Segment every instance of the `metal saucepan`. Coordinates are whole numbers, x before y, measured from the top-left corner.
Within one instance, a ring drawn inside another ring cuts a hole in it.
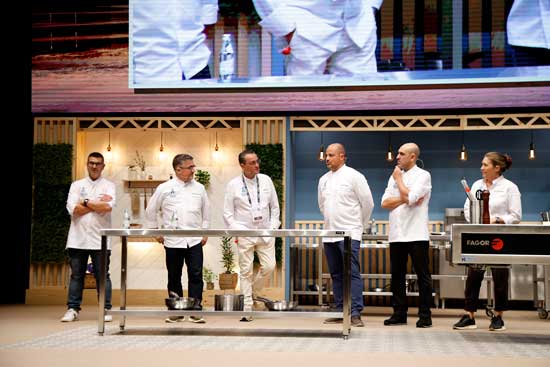
[[[273,311],[289,311],[293,310],[297,307],[298,303],[297,301],[288,301],[284,300],[280,301],[273,301],[263,297],[256,297],[255,300],[259,301],[264,303],[268,310]]]
[[[244,307],[244,295],[240,294],[216,294],[215,297],[215,311],[242,311]]]
[[[170,298],[165,298],[165,303],[169,310],[186,310],[191,309],[195,306],[196,299],[192,297],[180,297],[174,292],[170,291]]]

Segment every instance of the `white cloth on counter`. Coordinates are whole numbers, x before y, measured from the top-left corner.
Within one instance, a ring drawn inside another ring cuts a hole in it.
[[[320,178],[318,186],[318,203],[321,213],[324,218],[324,230],[346,230],[351,231],[352,239],[361,241],[364,228],[368,227],[370,218],[374,205],[371,190],[364,175],[352,168],[344,165],[334,172],[330,171],[326,173]],[[343,240],[343,238],[324,238],[322,242],[334,242]]]
[[[478,190],[488,190],[490,194],[489,199],[489,212],[491,220],[498,216],[506,224],[516,224],[520,222],[522,216],[521,195],[517,186],[512,182],[501,175],[493,181],[490,189],[488,189],[484,179],[478,179],[472,186],[470,191],[474,193]],[[464,205],[464,214],[467,221],[470,221],[470,202],[467,198]]]
[[[195,180],[184,182],[176,177],[159,185],[150,199],[146,211],[147,228],[171,228],[177,226],[178,229],[208,229],[210,222],[210,203],[204,186]],[[176,237],[166,236],[164,239],[164,246],[172,248],[186,248],[194,246],[201,242],[202,237]]]
[[[278,229],[280,225],[280,210],[276,190],[270,177],[264,174],[259,173],[252,179],[248,179],[242,174],[234,178],[226,185],[223,214],[225,226],[229,229]],[[250,243],[262,243],[266,244],[270,242],[270,237],[241,237],[238,241],[246,241]],[[262,220],[258,222],[253,219],[253,207],[258,207],[261,214]],[[260,197],[258,205],[258,191]]]
[[[66,207],[72,218],[67,240],[66,248],[70,248],[86,250],[101,250],[101,236],[99,231],[102,229],[111,228],[111,212],[100,213],[93,211],[80,216],[74,216],[74,210],[77,205],[85,199],[94,201],[99,200],[104,194],[108,195],[113,199],[108,203],[112,208],[116,202],[116,189],[114,183],[102,177],[100,177],[94,181],[89,177],[72,182],[69,192]],[[111,250],[111,238],[108,237],[107,247]]]
[[[403,173],[403,181],[405,185],[409,190],[408,198],[410,202],[402,204],[390,211],[389,216],[389,226],[388,239],[389,243],[398,242],[429,241],[428,219],[429,203],[431,195],[431,176],[429,172],[416,166]],[[401,196],[397,184],[391,175],[387,187],[383,195],[381,202],[388,198]],[[420,198],[424,198],[421,204],[417,205],[416,203]]]

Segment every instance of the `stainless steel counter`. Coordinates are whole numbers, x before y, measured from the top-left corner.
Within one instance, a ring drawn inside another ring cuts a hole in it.
[[[104,229],[100,231],[102,236],[101,243],[101,264],[102,270],[99,282],[98,331],[99,335],[103,335],[105,328],[104,315],[120,315],[120,327],[122,331],[125,327],[126,316],[167,316],[202,315],[232,315],[236,316],[251,315],[256,318],[267,317],[292,317],[308,315],[314,317],[343,317],[342,330],[342,335],[345,340],[350,334],[351,319],[351,232],[347,231],[321,230],[230,230],[220,229],[198,230],[163,229]],[[185,237],[201,237],[205,236],[212,237],[233,237],[237,236],[244,237],[344,237],[344,252],[343,267],[344,271],[343,312],[338,312],[297,311],[293,312],[255,311],[250,312],[238,311],[218,311],[206,310],[202,311],[188,310],[142,309],[127,309],[126,299],[127,271],[127,240],[129,236],[140,237],[176,236]],[[107,239],[111,236],[121,237],[121,298],[119,310],[105,310],[105,293],[107,246]]]

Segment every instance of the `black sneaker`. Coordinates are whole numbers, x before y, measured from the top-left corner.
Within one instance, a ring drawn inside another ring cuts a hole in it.
[[[489,329],[491,331],[502,331],[506,330],[506,328],[503,321],[501,316],[493,316],[491,319],[491,321]]]
[[[416,323],[416,327],[419,328],[428,328],[432,327],[432,322],[431,317],[420,317],[418,321]]]
[[[466,314],[462,316],[462,317],[458,322],[453,325],[453,329],[460,330],[473,329],[477,329],[477,325],[476,324],[475,319],[468,317],[470,316]]]
[[[351,319],[351,326],[358,327],[364,327],[364,324],[362,320],[361,321],[361,316],[352,316]]]
[[[343,322],[343,318],[328,318],[324,320],[324,324],[342,324]]]
[[[405,315],[394,314],[388,319],[384,320],[384,325],[387,326],[391,326],[407,324],[407,316]]]

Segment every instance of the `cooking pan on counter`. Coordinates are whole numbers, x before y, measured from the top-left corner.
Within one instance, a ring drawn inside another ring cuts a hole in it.
[[[273,301],[263,297],[257,297],[253,299],[264,303],[266,307],[267,307],[269,311],[290,311],[296,309],[298,305],[298,301],[288,301],[284,300],[280,301]]]
[[[193,308],[195,304],[196,299],[192,297],[180,297],[175,293],[171,291],[169,298],[165,298],[165,303],[169,310],[188,310]]]

